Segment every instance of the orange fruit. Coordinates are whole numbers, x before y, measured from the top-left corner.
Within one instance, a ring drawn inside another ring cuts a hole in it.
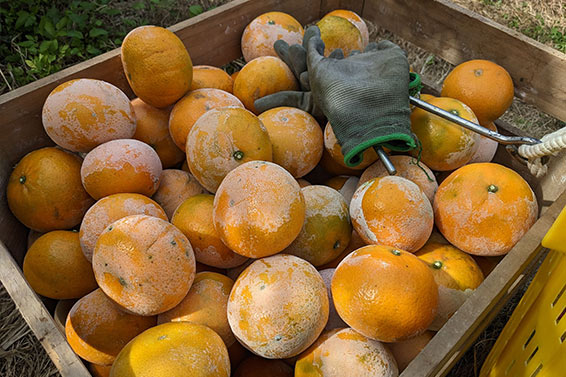
[[[196,178],[189,173],[182,170],[174,169],[165,169],[162,173],[159,187],[153,196],[153,199],[162,206],[166,213],[168,218],[172,219],[174,213],[177,208],[182,202],[191,197],[199,194],[206,193],[206,191],[196,179]]]
[[[343,175],[338,175],[340,176],[335,176],[330,178],[324,182],[324,186],[325,185],[334,189],[338,191],[343,187],[346,182],[350,177],[351,176]]]
[[[194,251],[196,260],[207,265],[222,268],[232,268],[243,264],[247,258],[232,251],[222,242],[214,226],[213,219],[213,208],[214,196],[207,194],[199,194],[184,201],[177,209],[172,217],[171,222],[174,225],[188,238]]]
[[[345,328],[349,326],[341,319],[336,311],[333,300],[332,296],[331,287],[331,282],[335,272],[335,268],[330,268],[328,269],[320,270],[319,272],[325,284],[329,298],[329,317],[327,322],[325,326],[325,330],[330,330],[340,328]]]
[[[111,365],[106,366],[102,365],[94,364],[90,363],[88,368],[93,377],[109,377],[110,375]]]
[[[179,99],[190,89],[192,80],[192,63],[188,52],[180,39],[173,32],[161,27],[148,25],[138,27],[129,32],[124,39],[121,46],[121,59],[125,75],[134,93],[146,103],[155,107],[162,108],[173,104]]]
[[[316,377],[320,376],[331,377],[340,377],[345,375],[356,376],[381,376],[394,377],[399,375],[396,363],[392,354],[382,343],[368,338],[349,328],[326,331],[308,350],[299,356],[295,366],[295,377]]]
[[[191,86],[191,90],[194,90],[204,88],[216,88],[231,93],[233,89],[233,79],[223,70],[213,66],[205,65],[193,66],[193,77]]]
[[[369,42],[369,32],[367,26],[365,22],[359,15],[354,12],[347,10],[340,9],[329,12],[324,17],[331,16],[335,16],[344,18],[353,24],[360,32],[362,39],[362,44],[364,48]]]
[[[97,286],[90,263],[84,256],[81,250],[78,233],[71,231],[52,231],[41,236],[29,249],[25,256],[23,264],[23,272],[26,279],[35,292],[43,296],[55,299],[66,299],[79,298],[94,290]]]
[[[355,25],[346,18],[333,15],[325,15],[316,25],[320,30],[321,38],[325,45],[324,55],[327,56],[336,49],[341,49],[346,57],[353,51],[356,50],[362,51],[365,47],[362,34],[356,25]]]
[[[331,286],[334,303],[338,314],[348,325],[361,334],[375,340],[393,342],[408,339],[425,331],[436,315],[438,300],[438,288],[431,271],[419,258],[405,251],[382,245],[370,245],[354,251],[341,262],[336,269]]]
[[[92,257],[97,240],[101,233],[112,223],[117,220],[130,215],[143,214],[160,218],[164,220],[168,220],[167,216],[163,209],[159,204],[147,197],[140,194],[120,193],[107,196],[97,201],[86,213],[81,224],[79,234],[81,249],[88,261],[92,263]]]
[[[212,330],[205,326],[188,322],[170,322],[154,327],[143,332],[126,345],[117,357],[111,369],[110,377],[187,377],[230,377],[230,362],[227,350],[221,338]]]
[[[439,330],[464,302],[475,288],[479,286],[484,279],[484,276],[480,268],[471,256],[449,244],[437,243],[430,241],[415,254],[429,266],[434,275],[435,280],[439,287],[439,302],[437,316],[433,322],[428,328],[432,330]]]
[[[299,234],[295,239],[283,252],[294,255],[306,260],[315,266],[319,266],[329,262],[335,258],[347,247],[350,240],[352,229],[350,222],[347,203],[339,192],[327,186],[314,185],[301,189],[306,204],[306,215],[304,224]]]
[[[187,138],[186,152],[188,165],[191,172],[204,188],[213,193],[217,191],[218,187],[226,175],[232,170],[245,162],[257,160],[272,161],[272,144],[267,130],[258,118],[248,110],[237,107],[226,107],[210,110],[199,118],[192,128]]]
[[[155,315],[171,309],[180,303],[188,292],[194,279],[195,269],[194,255],[190,243],[178,229],[164,220],[146,215],[131,215],[116,221],[106,228],[97,241],[92,262],[96,280],[105,294],[128,312],[146,316]]]
[[[324,147],[322,157],[319,164],[325,171],[331,175],[341,175],[354,176],[358,176],[362,174],[362,170],[357,170],[340,165],[337,161],[332,158],[330,154],[326,148]]]
[[[510,251],[535,222],[538,214],[538,206],[535,195],[525,180],[516,172],[499,164],[489,163],[477,163],[465,166],[455,171],[441,183],[435,197],[434,205],[435,223],[439,230],[450,243],[467,253],[484,256],[492,256],[503,255]]]
[[[263,161],[250,161],[234,169],[224,178],[214,198],[213,219],[215,228],[223,242],[232,250],[241,255],[252,258],[261,258],[278,253],[290,245],[300,232],[305,219],[305,202],[299,186],[296,181],[286,170],[275,164]]]
[[[71,309],[66,320],[65,331],[67,340],[74,351],[82,358],[92,363],[104,365],[111,365],[120,351],[128,342],[142,332],[156,324],[156,317],[144,317],[126,313],[121,310],[103,293],[101,289],[97,289],[76,302]]]
[[[139,140],[151,146],[157,153],[162,163],[163,168],[168,168],[173,166],[184,160],[184,152],[176,146],[170,134],[168,125],[169,119],[170,109],[162,109],[156,108],[147,104],[140,99],[137,98],[131,101],[134,110],[137,123],[136,131],[132,138]]]
[[[414,254],[424,261],[431,268],[437,284],[448,288],[462,290],[477,288],[483,281],[484,277],[480,268],[471,256],[453,246],[439,243],[432,242],[427,244]]]
[[[169,131],[176,145],[185,152],[187,136],[194,124],[203,114],[212,109],[230,106],[244,107],[240,100],[230,93],[214,88],[202,88],[190,92],[184,97],[176,103],[171,112],[169,120]]]
[[[132,139],[120,139],[105,143],[97,147],[87,154],[81,167],[81,179],[84,187],[89,194],[97,200],[105,196],[118,193],[137,193],[151,197],[156,191],[159,185],[159,181],[162,171],[162,165],[158,155],[150,146],[140,141]]]
[[[388,176],[380,178],[375,178],[361,185],[355,192],[350,205],[350,214],[354,228],[366,243],[389,245],[412,252],[416,251],[423,246],[430,236],[434,222],[434,217],[431,204],[422,190],[414,183],[404,178],[396,176]]]
[[[159,315],[158,320],[158,324],[175,321],[183,321],[195,323],[207,326],[216,332],[223,340],[227,348],[236,341],[227,320],[227,307],[228,297],[234,283],[232,279],[220,274],[212,272],[201,272],[196,274],[193,284],[187,295],[177,306],[170,310]]]
[[[47,147],[30,152],[20,160],[10,175],[6,189],[6,196],[10,210],[18,220],[27,227],[40,232],[45,232],[57,229],[69,229],[80,223],[83,216],[87,210],[94,202],[84,189],[81,180],[80,170],[82,161],[80,157],[57,148]]]
[[[346,248],[339,256],[335,258],[331,261],[323,265],[318,267],[319,270],[329,269],[333,269],[337,267],[340,262],[348,255],[353,251],[357,249],[367,245],[367,244],[358,234],[354,228],[352,232],[349,244]]]
[[[434,174],[423,162],[419,162],[416,158],[409,156],[401,155],[389,156],[389,158],[397,170],[397,176],[405,178],[416,184],[425,194],[428,199],[432,203],[434,199],[434,195],[438,187],[438,183]],[[377,177],[384,177],[389,175],[382,162],[378,160],[364,171],[360,177],[358,187],[370,180]]]
[[[314,267],[306,261],[292,255],[280,254],[255,261],[238,277],[230,294],[227,311],[229,324],[236,338],[245,346],[257,355],[271,359],[292,357],[303,351],[315,341],[322,331],[328,319],[329,303],[324,282]]]
[[[449,97],[457,99],[469,106],[477,117],[481,124],[486,124],[499,118],[509,107],[513,101],[514,91],[512,78],[504,68],[491,61],[478,59],[464,62],[455,67],[448,75],[443,84],[441,95],[444,97]]]
[[[287,65],[279,58],[271,56],[262,56],[252,60],[243,67],[234,82],[233,94],[241,100],[245,107],[256,114],[258,114],[254,105],[254,101],[260,98],[280,91],[299,90],[298,83],[294,75]]]
[[[257,356],[251,356],[244,360],[234,372],[233,377],[262,377],[266,376],[273,377],[293,377],[293,369],[282,360],[273,360],[261,358]]]
[[[344,162],[344,156],[342,153],[342,148],[337,139],[329,122],[327,124],[324,131],[324,144],[325,148],[334,161],[343,168],[355,170],[362,170],[364,169],[373,163],[378,159],[377,153],[371,148],[366,149],[363,154],[361,163],[355,167],[351,167],[347,166]],[[350,173],[345,175],[351,175]]]
[[[290,107],[277,107],[264,112],[258,116],[259,119],[266,128],[273,146],[273,162],[283,167],[288,171],[296,178],[302,177],[307,174],[317,165],[321,158],[323,147],[323,138],[321,129],[316,120],[309,114],[302,110]]]
[[[295,18],[288,14],[281,12],[268,12],[257,17],[248,24],[244,30],[241,41],[242,54],[247,63],[258,57],[265,56],[277,56],[274,47],[274,43],[278,40],[283,40],[290,45],[302,43],[304,31],[302,26]]]
[[[425,332],[415,337],[402,341],[388,344],[388,347],[395,359],[400,372],[402,372],[410,363],[424,348],[432,338],[435,333],[431,331],[425,331]]]
[[[470,161],[478,147],[481,136],[452,122],[448,121],[419,108],[415,108],[411,114],[411,128],[419,140],[422,147],[422,151],[417,148],[410,152],[415,158],[420,154],[422,160],[429,168],[439,171],[445,171],[457,169]],[[463,103],[455,99],[443,97],[430,99],[429,103],[477,124],[477,119],[471,109]]]
[[[494,157],[497,150],[499,144],[495,141],[488,138],[482,135],[479,142],[478,148],[468,163],[490,162]],[[496,132],[498,132],[496,125],[492,122],[490,122],[484,126],[484,127]]]
[[[128,98],[119,88],[105,81],[84,78],[71,80],[57,86],[49,95],[45,101],[42,112],[42,120],[46,133],[58,145],[73,152],[87,152],[101,144],[114,139],[131,138],[136,130],[136,119]]]
[[[307,180],[300,178],[296,180],[298,181],[297,182],[301,188],[312,185]]]
[[[420,99],[426,102],[428,102],[432,99],[437,97],[433,95],[424,93],[420,93]]]

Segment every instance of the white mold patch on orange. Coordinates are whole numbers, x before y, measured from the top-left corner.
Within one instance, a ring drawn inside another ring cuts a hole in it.
[[[352,228],[350,222],[347,203],[339,192],[329,187],[320,185],[312,185],[301,189],[306,203],[306,217],[301,231],[297,237],[283,252],[301,257],[316,266],[320,266],[333,260],[345,250],[350,241]]]
[[[313,343],[322,331],[328,319],[329,303],[325,285],[320,275],[311,264],[295,256],[281,254],[255,261],[242,273],[235,283],[228,302],[228,321],[237,339],[249,349],[258,355],[270,359],[291,357],[297,355]]]
[[[178,206],[185,200],[193,196],[207,192],[200,184],[193,175],[182,170],[176,169],[165,169],[162,173],[159,187],[153,196],[153,199],[162,206],[170,220]]]
[[[249,257],[258,258],[276,254],[285,248],[294,240],[301,230],[305,217],[305,201],[299,185],[293,177],[283,168],[270,162],[262,161],[252,161],[241,165],[229,173],[222,182],[216,194],[214,201],[213,219],[214,225],[222,240],[228,247],[237,253]]]
[[[155,315],[171,309],[180,303],[191,287],[195,273],[195,260],[192,248],[186,237],[174,226],[159,218],[143,215],[133,215],[115,221],[105,229],[98,239],[93,256],[93,268],[98,284],[109,297],[127,311],[141,315]]]
[[[217,191],[218,187],[226,175],[232,170],[245,162],[259,160],[272,161],[272,145],[267,130],[261,122],[251,111],[238,107],[224,107],[211,110],[199,118],[192,128],[187,138],[186,152],[188,165],[191,172],[204,188],[213,193]]]
[[[438,184],[434,173],[421,161],[419,162],[415,157],[403,155],[395,155],[389,157],[397,171],[396,175],[407,179],[418,185],[425,194],[431,203],[433,203],[435,193],[438,188]],[[364,171],[360,178],[358,186],[374,178],[384,177],[389,175],[382,162],[378,160]]]
[[[212,272],[201,272],[196,274],[195,279],[187,296],[174,308],[158,316],[158,324],[174,321],[183,321],[195,323],[207,326],[216,332],[223,340],[226,346],[229,347],[236,341],[228,323],[227,314],[227,307],[229,295],[234,283],[232,279],[220,274]]]
[[[370,243],[388,245],[412,252],[418,250],[428,239],[432,231],[434,220],[432,206],[423,191],[414,183],[405,178],[394,176],[388,176],[380,178],[376,178],[363,184],[355,193],[350,206],[350,212],[355,229],[366,242]]]
[[[105,228],[113,222],[119,219],[131,215],[142,214],[157,217],[167,221],[167,216],[159,204],[147,197],[140,194],[121,193],[107,196],[96,202],[86,213],[82,221],[79,232],[81,249],[88,260],[92,262],[92,255],[98,238]]]
[[[212,109],[231,106],[244,107],[241,101],[234,95],[223,90],[212,88],[203,88],[194,90],[188,93],[176,103],[171,112],[169,120],[169,131],[175,143],[183,152],[186,148],[187,136],[195,123],[203,114]]]
[[[304,30],[299,22],[290,15],[280,12],[268,12],[254,19],[251,23],[247,25],[242,35],[241,43],[244,59],[248,62],[260,56],[277,56],[274,47],[274,43],[278,40],[283,40],[290,45],[297,44],[302,44]]]
[[[298,359],[295,368],[295,376],[315,375],[329,377],[344,377],[344,371],[348,371],[347,375],[359,377],[395,377],[399,375],[396,362],[392,354],[381,342],[367,338],[349,327],[324,333],[319,341]]]
[[[42,120],[44,128],[51,139],[58,145],[71,151],[80,152],[87,152],[97,146],[110,140],[130,138],[134,135],[136,128],[136,123],[133,109],[128,98],[120,89],[109,83],[100,80],[88,79],[76,79],[64,83],[55,88],[49,95],[44,104],[42,112]]]
[[[121,310],[103,293],[100,288],[83,297],[74,304],[67,317],[65,327],[66,337],[73,350],[82,358],[90,362],[103,365],[111,365],[115,358],[123,347],[132,339],[140,333],[156,324],[156,317],[145,317],[129,314]]]
[[[132,139],[121,139],[107,142],[97,147],[87,154],[81,167],[81,177],[83,185],[88,193],[96,199],[112,194],[122,192],[139,193],[150,197],[157,190],[162,172],[162,165],[158,155],[150,146],[140,141]]]
[[[322,157],[323,147],[323,136],[319,125],[315,119],[309,114],[302,110],[290,107],[279,107],[267,111],[259,115],[259,119],[266,127],[273,145],[273,162],[283,167],[287,170],[296,178],[302,177],[311,171],[318,163]]]

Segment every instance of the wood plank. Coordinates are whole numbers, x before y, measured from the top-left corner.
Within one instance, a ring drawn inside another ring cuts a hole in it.
[[[491,60],[505,67],[512,76],[515,86],[515,95],[524,101],[535,105],[541,110],[559,119],[566,121],[566,69],[566,55],[552,48],[535,41],[515,31],[446,0],[365,0],[362,16],[382,27],[430,52],[439,56],[453,64],[458,64],[466,60],[478,58]]]
[[[7,249],[4,244],[0,240],[0,280],[27,323],[46,351],[63,377],[92,377],[80,359],[73,351],[67,342],[65,336],[59,330],[55,322],[39,298],[33,291],[25,279],[21,271]]]
[[[10,92],[0,97],[0,148],[9,159],[10,164],[14,164],[26,153],[41,146],[52,144],[43,130],[41,122],[41,114],[43,103],[50,92],[58,85],[71,79],[88,77],[107,81],[117,86],[133,98],[133,94],[124,75],[120,59],[120,49],[116,49]],[[168,28],[179,36],[189,51],[194,64],[206,64],[221,66],[241,56],[240,41],[245,26],[255,17],[268,11],[276,10],[286,12],[294,16],[304,25],[318,17],[321,2],[296,0],[236,0],[229,3],[177,24]]]
[[[421,377],[444,376],[487,325],[500,308],[510,297],[513,291],[520,283],[516,284],[517,279],[524,277],[524,271],[542,250],[540,242],[566,203],[566,193],[565,191],[505,257],[472,295],[433,338],[405,370],[400,377]]]
[[[350,10],[356,13],[361,16],[363,9],[365,0],[322,0],[321,2],[320,9],[319,18],[322,18],[326,14],[333,10],[340,9],[345,9]]]

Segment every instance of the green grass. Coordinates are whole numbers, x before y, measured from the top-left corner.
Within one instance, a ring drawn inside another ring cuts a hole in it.
[[[120,46],[125,35],[132,29],[141,25],[151,24],[167,26],[203,12],[203,7],[195,2],[172,0],[99,0],[85,1],[73,0],[61,1],[39,0],[0,0],[0,94],[39,79],[74,64]]]

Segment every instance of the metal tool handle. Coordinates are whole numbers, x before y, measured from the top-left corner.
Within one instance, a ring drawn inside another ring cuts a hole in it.
[[[460,117],[452,113],[442,109],[420,99],[410,96],[409,98],[411,104],[433,114],[455,123],[463,127],[504,145],[517,144],[526,144],[531,145],[540,143],[541,141],[535,138],[518,136],[505,136],[481,126],[475,123]]]

